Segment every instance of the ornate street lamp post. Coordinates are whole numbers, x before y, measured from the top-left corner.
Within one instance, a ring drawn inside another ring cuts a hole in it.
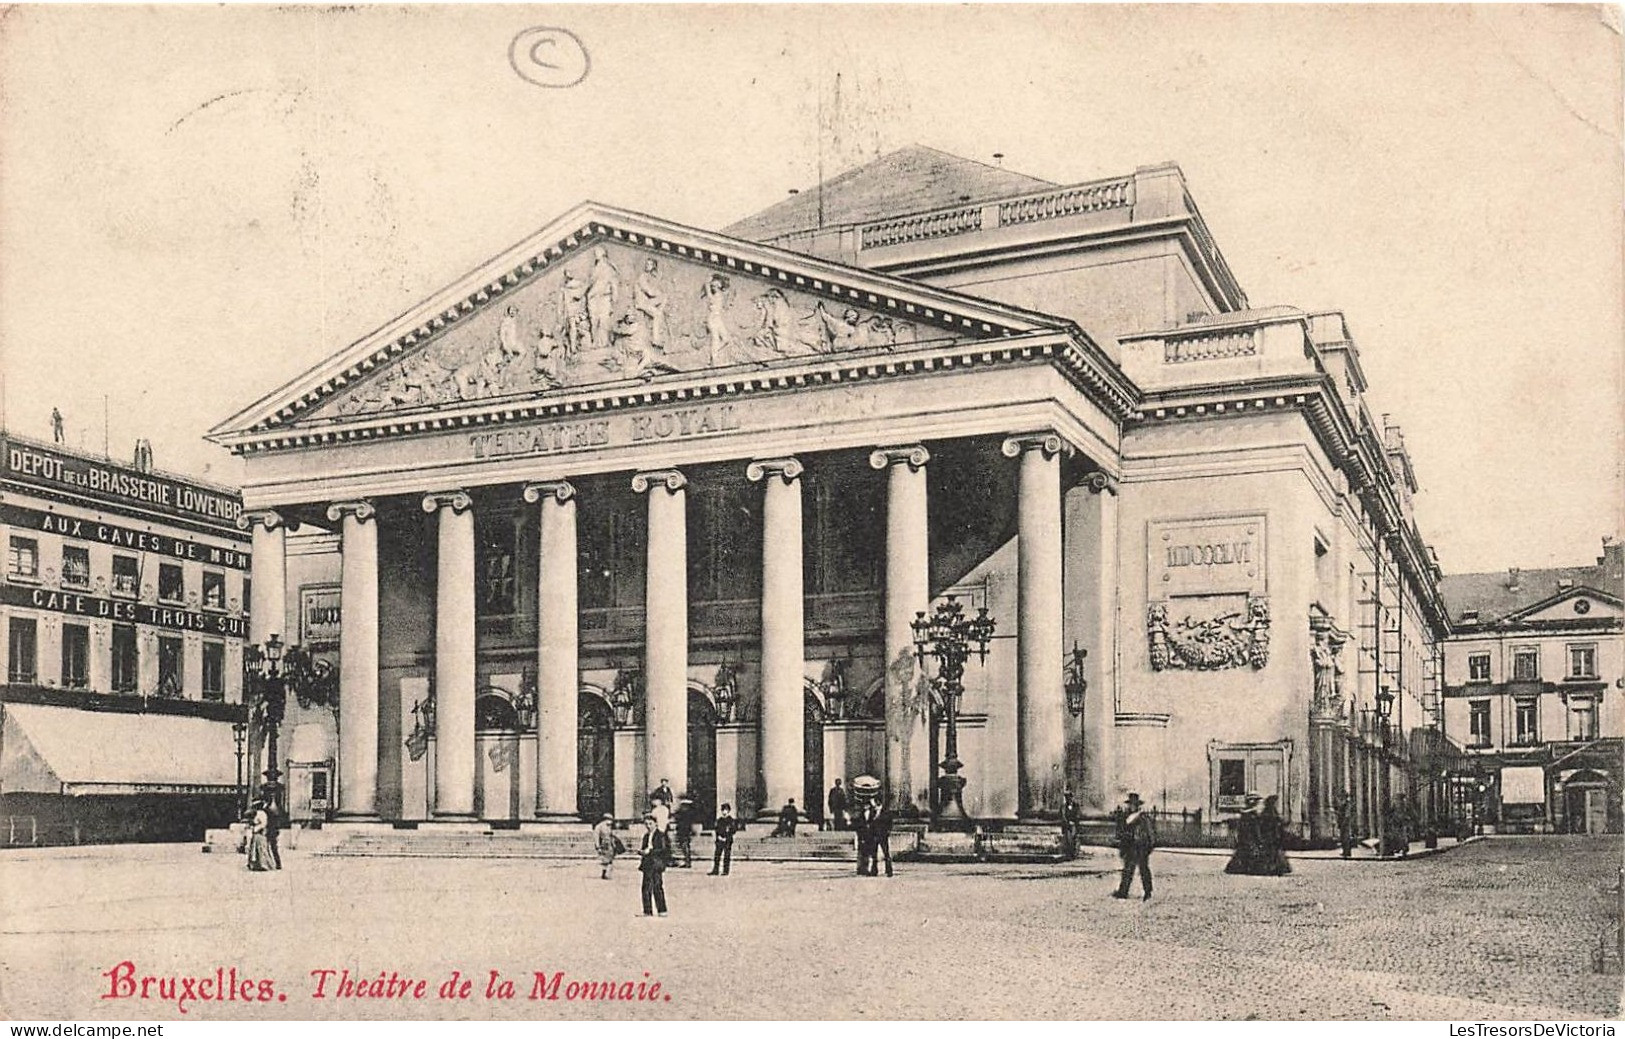
[[[278,744],[280,727],[285,718],[287,694],[292,689],[302,705],[321,703],[336,707],[337,699],[336,671],[324,662],[316,661],[311,650],[299,645],[287,646],[277,634],[271,634],[264,645],[247,644],[244,649],[245,688],[255,716],[267,738],[267,767],[264,771],[260,790],[280,808],[282,789]]]
[[[962,681],[968,656],[973,650],[984,664],[988,647],[996,624],[983,606],[974,618],[967,617],[956,596],[949,595],[929,617],[921,610],[912,624],[917,658],[923,670],[927,656],[937,660],[937,674],[930,684],[935,699],[943,705],[946,728],[945,757],[941,764],[942,773],[938,781],[938,823],[963,825],[970,822],[961,799],[966,780],[957,774],[964,764],[957,757],[957,722],[958,702],[964,691]]]
[[[235,722],[232,727],[236,758],[236,788],[238,813],[239,817],[246,813],[246,790],[244,784],[244,751],[247,729],[247,722]]]

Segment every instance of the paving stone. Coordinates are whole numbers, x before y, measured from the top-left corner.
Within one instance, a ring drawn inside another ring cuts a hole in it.
[[[553,860],[348,859],[289,852],[282,873],[249,874],[240,855],[200,855],[195,845],[20,852],[0,859],[0,1016],[24,1019],[175,1018],[174,1004],[99,999],[109,986],[102,973],[129,959],[143,975],[212,975],[217,966],[276,981],[287,1002],[192,1004],[184,1018],[718,1018],[1587,1019],[1620,1015],[1620,978],[1591,971],[1591,952],[1613,908],[1621,846],[1614,838],[1496,838],[1412,862],[1347,862],[1305,858],[1284,878],[1227,876],[1222,857],[1156,852],[1157,894],[1150,902],[1111,900],[1116,874],[1110,857],[1053,865],[900,865],[896,878],[858,878],[849,864],[739,862],[730,878],[708,878],[704,868],[668,871],[669,918],[638,916],[638,875],[626,859],[607,883],[594,864]],[[310,972],[324,967],[374,978],[381,969],[431,980],[431,993],[455,969],[476,981],[470,1001],[315,1001]],[[528,1001],[534,971],[585,979],[659,980],[669,1003]],[[489,970],[516,981],[516,1000],[483,998]]]

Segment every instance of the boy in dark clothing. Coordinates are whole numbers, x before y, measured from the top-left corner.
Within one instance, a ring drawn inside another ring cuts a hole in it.
[[[642,879],[641,896],[644,916],[653,916],[657,908],[660,916],[667,915],[667,906],[663,884],[663,877],[670,849],[665,833],[658,829],[652,815],[644,819],[646,830],[639,850]]]
[[[731,804],[724,803],[720,807],[720,813],[715,823],[713,867],[709,875],[728,875],[731,865],[731,857],[735,835],[744,827],[731,813]]]

